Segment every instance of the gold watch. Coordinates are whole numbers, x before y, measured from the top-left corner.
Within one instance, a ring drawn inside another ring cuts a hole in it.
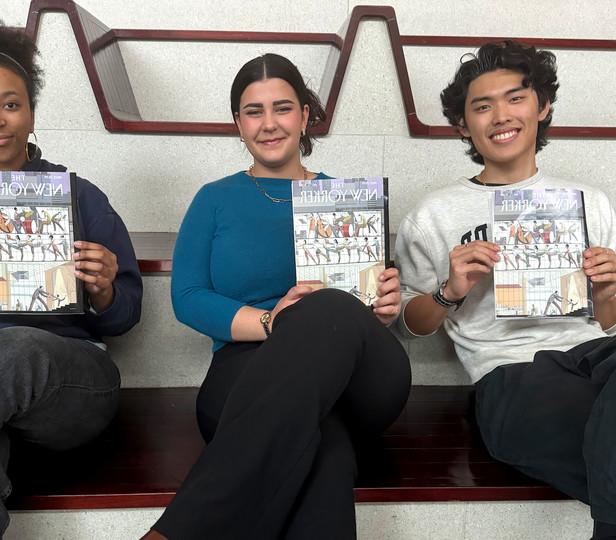
[[[271,312],[267,311],[260,316],[260,321],[263,327],[266,337],[266,338],[270,336],[271,334],[270,325],[272,318]]]

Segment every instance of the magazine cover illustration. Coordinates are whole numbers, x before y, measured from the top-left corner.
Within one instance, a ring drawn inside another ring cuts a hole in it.
[[[379,274],[383,271],[389,257],[387,240],[388,230],[387,179],[380,177],[347,179],[343,178],[296,181],[292,183],[294,235],[297,284],[308,285],[314,289],[333,288],[347,291],[369,305],[375,300]]]
[[[504,189],[495,192],[493,211],[494,220],[493,229],[494,242],[501,246],[501,259],[494,268],[494,282],[496,305],[496,318],[592,316],[591,284],[582,269],[583,251],[589,246],[585,215],[583,192],[572,189]]]
[[[0,314],[68,314],[83,313],[82,289],[74,274],[74,263],[72,259],[73,244],[76,236],[74,213],[74,175],[62,172],[42,173],[38,172],[6,171],[0,174]]]

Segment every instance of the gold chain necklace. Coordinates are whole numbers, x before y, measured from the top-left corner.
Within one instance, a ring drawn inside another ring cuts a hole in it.
[[[293,199],[287,199],[275,197],[271,196],[259,183],[254,175],[253,169],[254,165],[250,165],[248,169],[248,175],[253,181],[258,190],[266,197],[271,201],[275,203],[280,203],[291,202]],[[307,181],[307,171],[306,167],[302,166],[303,172],[303,179]]]

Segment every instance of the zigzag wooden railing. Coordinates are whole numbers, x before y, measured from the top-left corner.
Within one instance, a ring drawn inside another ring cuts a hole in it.
[[[465,46],[474,47],[503,37],[426,36],[400,35],[395,10],[389,6],[358,6],[353,9],[340,34],[314,33],[162,30],[140,29],[109,29],[85,10],[70,0],[32,0],[25,31],[36,38],[41,14],[46,11],[63,11],[67,13],[106,129],[113,132],[191,134],[237,134],[234,123],[162,121],[143,120],[140,114],[121,55],[118,43],[127,40],[150,41],[254,42],[307,44],[305,45],[325,44],[333,48],[323,76],[328,119],[314,131],[318,134],[328,134],[359,25],[363,19],[380,19],[386,22],[410,135],[421,137],[453,137],[458,135],[450,126],[426,124],[418,118],[414,103],[411,82],[404,56],[403,46]],[[551,49],[616,50],[616,40],[529,38],[514,38],[529,44]],[[616,127],[604,126],[553,126],[550,130],[551,137],[616,139]]]

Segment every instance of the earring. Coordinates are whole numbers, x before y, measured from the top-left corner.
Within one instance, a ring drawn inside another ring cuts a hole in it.
[[[304,128],[301,133],[302,137],[305,137],[306,135],[306,129]]]
[[[33,131],[32,134],[34,138],[34,152],[32,157],[30,157],[29,148],[29,143],[30,142],[26,141],[25,148],[26,160],[29,162],[33,161],[36,157],[38,152],[38,142],[36,134]]]
[[[240,142],[244,143],[245,141],[246,140],[242,137],[240,137]]]

